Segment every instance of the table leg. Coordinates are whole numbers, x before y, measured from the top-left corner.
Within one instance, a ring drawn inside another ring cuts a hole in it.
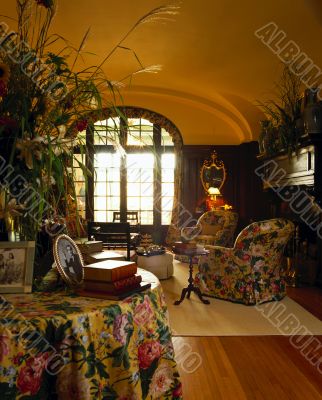
[[[203,299],[202,294],[199,288],[194,286],[193,273],[193,256],[189,256],[190,260],[189,261],[189,274],[188,283],[189,283],[187,287],[183,289],[181,295],[180,300],[175,301],[173,305],[179,305],[184,299],[186,295],[189,300],[190,298],[191,292],[195,292],[198,296],[201,301],[205,304],[210,304],[210,301],[208,300]]]
[[[210,304],[210,301],[203,298],[202,295],[202,294],[199,288],[198,287],[194,287],[193,291],[197,294],[200,300],[205,304]]]
[[[184,288],[182,291],[181,295],[180,300],[175,301],[174,304],[174,305],[178,305],[183,301],[188,290],[188,288]]]

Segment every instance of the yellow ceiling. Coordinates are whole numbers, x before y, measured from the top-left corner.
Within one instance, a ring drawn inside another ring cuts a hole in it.
[[[274,86],[281,72],[281,63],[278,57],[254,35],[254,31],[273,21],[279,29],[285,32],[285,43],[292,39],[316,66],[322,66],[321,40],[322,36],[322,1],[315,0],[182,0],[179,15],[174,16],[172,21],[147,23],[138,27],[123,44],[127,47],[133,49],[144,65],[161,64],[163,69],[157,74],[135,74],[130,86],[123,88],[123,102],[127,105],[144,107],[167,116],[180,129],[185,144],[235,144],[256,139],[259,131],[259,120],[263,117],[255,105],[257,100],[264,100],[273,96]],[[97,65],[138,19],[153,8],[163,4],[161,0],[125,0],[121,1],[97,0],[58,0],[58,8],[52,30],[66,38],[75,45],[79,44],[87,28],[91,28],[85,50],[96,55],[85,55],[84,65]],[[133,52],[119,49],[112,56],[104,66],[106,74],[110,80],[118,80],[139,68]],[[0,3],[0,14],[14,15],[15,0]]]

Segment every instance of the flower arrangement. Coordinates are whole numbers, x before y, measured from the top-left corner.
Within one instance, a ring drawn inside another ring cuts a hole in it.
[[[141,24],[158,19],[163,19],[177,12],[177,6],[162,6],[154,9],[145,15],[124,35],[120,41],[108,54],[100,65],[77,71],[76,66],[88,33],[84,37],[78,49],[70,47],[66,40],[57,35],[48,34],[56,9],[56,0],[16,0],[17,12],[17,30],[13,32],[5,22],[0,23],[0,220],[5,221],[7,230],[15,226],[21,237],[27,240],[34,240],[45,220],[47,224],[60,223],[64,225],[66,220],[74,219],[79,227],[80,218],[77,210],[74,177],[74,161],[83,171],[85,176],[89,176],[86,165],[75,157],[75,147],[82,155],[86,154],[86,142],[84,132],[94,120],[103,119],[104,111],[107,107],[115,107],[112,101],[103,101],[105,91],[113,95],[107,98],[113,98],[119,86],[106,78],[101,67],[117,48],[125,48],[122,44],[131,32]],[[142,72],[155,72],[160,68],[156,66],[144,67],[140,64],[140,68],[132,74]],[[61,41],[65,44],[57,54],[50,49]]]

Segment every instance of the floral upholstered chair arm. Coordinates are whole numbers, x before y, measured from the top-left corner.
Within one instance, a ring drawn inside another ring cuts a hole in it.
[[[233,245],[234,234],[235,228],[232,230],[231,226],[226,228],[216,233],[213,239],[214,243],[218,246],[229,247]]]
[[[226,298],[234,301],[243,302],[245,295],[245,288],[246,288],[249,275],[249,266],[241,259],[236,254],[236,249],[232,248],[227,248],[219,246],[206,246],[206,249],[210,250],[208,256],[199,257],[198,272],[195,277],[195,285],[198,286],[203,294],[221,298]]]
[[[206,245],[204,249],[209,250],[209,254],[200,257],[199,262],[199,266],[198,268],[200,273],[206,273],[216,275],[221,275],[224,271],[232,273],[233,271],[238,270],[232,261],[234,257],[234,249],[225,247],[219,246]]]

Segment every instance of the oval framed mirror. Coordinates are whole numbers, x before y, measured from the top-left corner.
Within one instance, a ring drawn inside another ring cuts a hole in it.
[[[207,194],[210,187],[218,188],[220,190],[224,184],[226,179],[226,170],[224,164],[222,160],[218,159],[216,151],[214,150],[211,155],[210,158],[205,160],[201,168],[200,173],[201,182],[204,189]]]

